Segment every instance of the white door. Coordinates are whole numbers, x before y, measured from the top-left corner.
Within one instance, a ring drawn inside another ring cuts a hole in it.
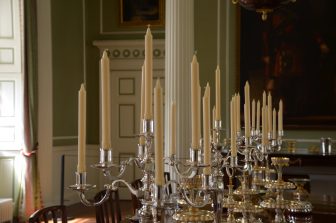
[[[140,108],[141,74],[141,70],[144,60],[144,40],[121,40],[116,41],[97,41],[93,43],[100,49],[102,55],[103,49],[109,49],[110,53],[111,85],[111,124],[113,155],[115,163],[137,155],[137,148],[138,138],[134,137],[139,133],[140,121]],[[154,85],[158,76],[161,81],[161,86],[165,86],[164,81],[164,40],[154,40],[153,49],[153,83]],[[142,177],[141,172],[133,165],[128,167],[123,178],[129,182]],[[124,187],[119,189],[120,199],[131,199],[130,192]]]

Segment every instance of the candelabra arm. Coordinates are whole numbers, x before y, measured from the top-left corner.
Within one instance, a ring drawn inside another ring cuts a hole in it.
[[[229,177],[233,177],[234,174],[234,169],[233,168],[227,167],[225,168],[226,172]],[[232,170],[230,171],[230,169]],[[232,172],[231,172],[232,171]]]
[[[140,169],[143,169],[143,165],[141,164],[141,160],[138,158],[134,158],[131,160],[133,160],[135,165]]]
[[[117,178],[121,178],[125,172],[127,165],[129,165],[132,161],[134,158],[131,158],[127,161],[125,161],[121,162],[120,167],[120,169],[119,174],[115,177]]]
[[[187,191],[182,189],[182,194],[186,202],[191,206],[197,208],[202,208],[206,206],[210,202],[209,197],[208,195],[205,195],[205,198],[202,203],[197,203],[197,204],[192,201],[188,196],[186,192]]]
[[[221,167],[224,167],[228,165],[229,165],[229,160],[231,156],[231,151],[228,151],[227,156],[226,156],[222,158],[223,162],[223,166]]]
[[[243,148],[245,146],[239,146],[237,150],[237,153],[241,155],[245,155],[245,149],[241,149]],[[241,148],[239,147],[242,147]]]
[[[120,165],[115,165],[115,164],[112,166],[111,167],[119,168],[119,172],[118,175],[114,176],[111,173],[111,169],[109,168],[103,169],[103,172],[104,176],[109,177],[111,180],[120,179],[124,174],[128,165],[129,165],[134,161],[138,167],[137,161],[136,163],[137,158],[132,157],[127,160],[121,162]]]
[[[143,194],[141,190],[137,190],[130,185],[129,183],[122,179],[118,179],[118,180],[113,181],[111,185],[110,184],[109,189],[113,190],[117,190],[118,189],[118,185],[116,184],[121,183],[122,183],[127,186],[127,187],[133,195],[134,195],[139,198],[139,197],[143,197]]]
[[[80,200],[84,205],[89,207],[92,206],[98,206],[100,205],[108,199],[110,195],[110,191],[111,190],[107,189],[104,196],[103,197],[100,201],[95,202],[89,201],[90,200],[86,199],[85,194],[84,192],[80,192],[79,194]]]
[[[163,186],[163,190],[166,191],[168,191],[168,187],[173,184],[176,184],[178,189],[180,186],[179,182],[175,180],[171,180],[169,181]]]
[[[175,155],[170,156],[172,157],[165,157],[164,160],[167,160],[167,164],[173,167],[175,171],[178,175],[179,177],[188,178],[193,178],[197,173],[197,166],[193,165],[188,167],[189,168],[182,172],[179,167],[180,163],[180,162],[176,160]]]
[[[197,173],[197,168],[192,166],[187,169],[186,171],[182,172],[180,170],[177,163],[175,163],[174,168],[176,173],[181,177],[186,178],[190,178],[188,179],[195,177]]]
[[[260,160],[260,162],[264,160],[264,154],[260,151],[262,151],[260,147],[260,145],[256,146],[258,147],[252,148],[251,153],[254,155],[251,157],[255,157],[259,162]]]

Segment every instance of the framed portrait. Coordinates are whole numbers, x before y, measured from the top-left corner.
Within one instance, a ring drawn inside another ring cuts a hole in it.
[[[336,29],[334,29],[336,17],[333,11],[336,7],[336,0],[298,0],[294,3],[290,4],[271,13],[266,21],[262,21],[260,14],[242,8],[240,17],[241,23],[240,34],[241,38],[240,47],[240,91],[242,91],[246,80],[250,81],[251,88],[251,98],[260,99],[263,89],[271,93],[274,99],[273,106],[278,110],[278,101],[282,98],[284,105],[284,124],[287,129],[336,129]]]
[[[149,24],[155,27],[160,27],[164,26],[164,17],[165,19],[164,10],[164,0],[120,0],[120,26],[144,26]]]

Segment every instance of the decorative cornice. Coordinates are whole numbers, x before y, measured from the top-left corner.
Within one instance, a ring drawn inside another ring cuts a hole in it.
[[[110,52],[110,58],[113,59],[144,59],[144,41],[142,40],[97,40],[93,42],[93,45],[99,48],[101,52],[107,48]],[[160,39],[161,40],[157,40],[153,41],[153,54],[154,58],[163,59],[165,56],[165,41]]]

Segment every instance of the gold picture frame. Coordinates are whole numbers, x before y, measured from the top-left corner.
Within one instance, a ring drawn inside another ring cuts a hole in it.
[[[120,26],[127,27],[135,27],[149,25],[156,27],[164,27],[164,17],[165,19],[164,10],[164,0],[120,0]]]

